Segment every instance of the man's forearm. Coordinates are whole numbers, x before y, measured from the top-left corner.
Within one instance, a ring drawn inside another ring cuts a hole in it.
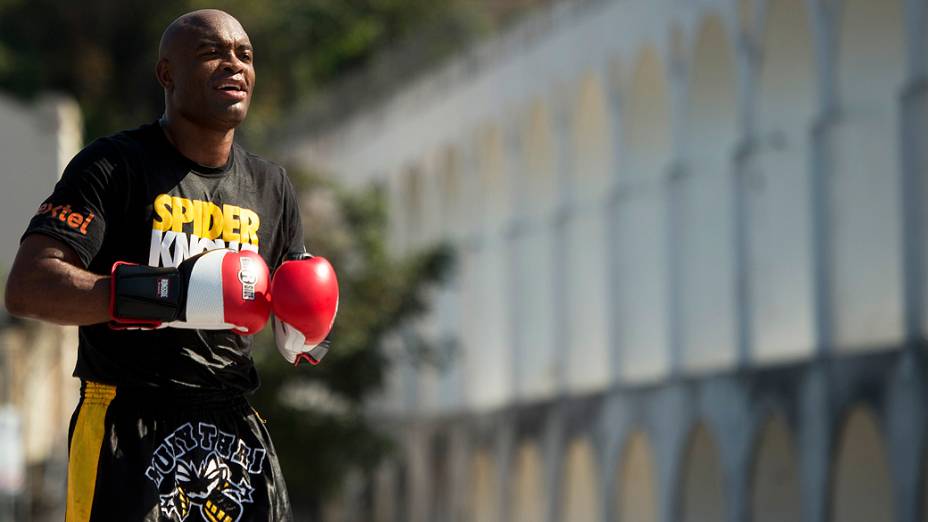
[[[64,325],[85,325],[109,321],[109,277],[91,273],[77,266],[65,257],[54,255],[19,255],[16,259],[7,282],[5,299],[7,310],[12,315],[42,320]]]

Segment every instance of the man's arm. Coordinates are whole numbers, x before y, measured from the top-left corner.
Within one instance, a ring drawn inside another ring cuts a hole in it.
[[[86,325],[109,321],[110,277],[94,274],[83,269],[81,260],[74,250],[63,242],[42,234],[31,234],[24,239],[20,246],[6,285],[5,304],[8,312],[12,315],[42,320],[65,325]]]

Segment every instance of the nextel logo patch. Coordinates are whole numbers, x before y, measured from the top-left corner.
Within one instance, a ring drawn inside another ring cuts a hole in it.
[[[91,211],[86,217],[82,214],[72,211],[70,204],[64,205],[55,205],[49,202],[45,202],[39,206],[36,215],[48,214],[53,219],[57,219],[69,227],[78,231],[83,235],[87,235],[87,228],[90,223],[94,219],[95,215]]]

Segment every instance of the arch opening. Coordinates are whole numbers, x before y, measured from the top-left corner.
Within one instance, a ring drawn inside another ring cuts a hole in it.
[[[873,415],[866,408],[858,406],[849,412],[843,427],[833,469],[832,500],[832,522],[869,522],[879,520],[893,520],[892,488],[888,464],[886,460],[883,441]]]

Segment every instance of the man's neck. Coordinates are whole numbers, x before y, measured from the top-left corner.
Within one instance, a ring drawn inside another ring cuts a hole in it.
[[[173,117],[165,115],[160,119],[160,124],[165,135],[170,142],[182,155],[198,164],[208,167],[221,167],[227,164],[234,137],[234,128],[220,131],[199,126],[181,117]]]

